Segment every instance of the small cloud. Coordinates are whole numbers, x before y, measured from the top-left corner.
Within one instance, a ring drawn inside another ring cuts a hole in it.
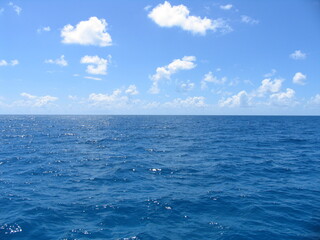
[[[0,60],[0,67],[3,66],[15,66],[19,64],[19,61],[15,59],[13,60],[12,60],[9,62],[5,60]]]
[[[139,94],[139,93],[136,86],[135,85],[131,85],[128,87],[129,88],[125,90],[125,93],[129,95],[135,95]]]
[[[52,31],[51,30],[50,26],[46,26],[48,27],[42,27],[37,29],[37,33],[46,32]]]
[[[275,69],[272,69],[271,72],[264,74],[264,77],[269,78],[275,75],[277,72]]]
[[[257,20],[245,15],[243,15],[241,16],[241,20],[243,23],[252,24],[250,25],[255,25],[259,23],[259,20]]]
[[[9,4],[7,4],[13,8],[13,10],[18,14],[16,15],[20,15],[20,14],[22,10],[22,8],[17,5],[16,6],[13,2],[9,2]]]
[[[289,57],[295,60],[302,60],[306,59],[306,53],[304,53],[300,50],[296,50],[288,56],[291,56]]]
[[[68,99],[75,101],[79,99],[78,98],[76,95],[68,95]]]
[[[232,31],[232,28],[227,24],[225,20],[221,19],[222,18],[212,20],[207,18],[206,17],[202,18],[198,16],[194,16],[190,15],[190,11],[185,5],[181,5],[173,6],[167,1],[162,4],[160,4],[154,8],[152,10],[148,15],[148,17],[161,27],[179,27],[186,31],[189,31],[195,34],[205,35],[208,30],[211,30],[215,32],[218,31],[225,33]]]
[[[234,6],[232,4],[228,4],[226,5],[220,5],[220,9],[225,10],[229,10]]]
[[[207,72],[209,73],[205,74],[203,80],[201,82],[201,89],[205,89],[207,87],[207,83],[212,83],[221,85],[225,83],[227,80],[227,78],[225,77],[223,77],[220,79],[213,75],[212,72]]]
[[[307,76],[301,73],[302,72],[299,72],[295,73],[295,74],[293,78],[293,83],[301,85],[305,85],[306,84],[305,81],[307,77]]]
[[[181,70],[188,70],[192,69],[197,66],[194,62],[197,58],[193,56],[185,56],[181,59],[177,59],[173,60],[170,64],[167,65],[162,67],[158,67],[155,74],[150,77],[150,78],[153,82],[152,86],[149,91],[149,92],[153,94],[157,94],[160,92],[159,85],[160,80],[165,79],[170,79],[172,74],[173,74]]]
[[[320,106],[320,94],[317,94],[313,97],[312,97],[308,103],[311,105],[313,105]]]
[[[103,47],[112,45],[112,40],[110,34],[106,31],[108,25],[105,19],[99,19],[96,17],[90,17],[87,21],[83,21],[79,22],[76,26],[68,25],[64,26],[61,32],[62,42],[66,44],[93,45]]]
[[[292,101],[295,95],[295,91],[292,89],[288,88],[287,87],[286,92],[281,92],[270,95],[271,104],[278,105],[291,105],[295,103]]]
[[[95,56],[91,56],[85,55],[87,56],[82,57],[80,61],[80,63],[84,64],[88,64],[86,71],[87,73],[97,75],[106,75],[107,73],[107,68],[108,62],[110,62],[111,57],[109,54],[109,59],[99,58],[101,57]]]
[[[219,106],[222,107],[246,107],[250,105],[250,100],[249,96],[246,91],[242,90],[244,91],[240,91],[238,94],[234,95],[233,96],[226,99],[223,99],[219,101]]]
[[[98,81],[103,80],[101,78],[89,76],[84,76],[84,78]]]
[[[1,15],[4,11],[4,8],[0,8],[0,13]]]
[[[282,85],[283,79],[274,79],[273,81],[269,78],[262,80],[261,85],[258,89],[258,95],[260,96],[264,96],[264,94],[269,92],[274,93],[280,91]]]
[[[150,5],[148,5],[144,7],[145,12],[146,11],[149,11],[150,7],[151,8],[153,7]]]
[[[54,60],[52,59],[45,60],[45,63],[51,64],[55,64],[60,66],[63,67],[67,66],[68,64],[68,63],[65,59],[64,57],[66,56],[62,55],[61,54],[60,58]]]
[[[187,92],[193,90],[195,86],[195,84],[189,81],[185,82],[180,82],[178,85],[178,90],[180,90],[182,92]]]
[[[44,96],[38,96],[32,95],[28,93],[21,93],[20,95],[25,98],[27,99],[25,100],[16,102],[15,105],[24,106],[38,107],[42,107],[51,103],[58,100],[58,99],[59,98],[48,95]]]

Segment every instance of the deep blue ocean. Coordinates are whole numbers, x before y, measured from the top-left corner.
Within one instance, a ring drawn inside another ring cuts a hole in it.
[[[29,116],[25,115],[9,116],[1,115],[0,123],[0,239],[60,240],[83,239],[105,239],[138,240],[160,239],[267,240],[320,240],[320,117],[226,116]]]

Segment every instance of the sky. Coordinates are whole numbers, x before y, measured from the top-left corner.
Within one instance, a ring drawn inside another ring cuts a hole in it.
[[[173,114],[218,115],[320,115],[320,0],[270,0],[266,1],[246,0],[183,0],[156,1],[152,0],[114,0],[58,0],[52,1],[32,0],[0,1],[0,114]]]

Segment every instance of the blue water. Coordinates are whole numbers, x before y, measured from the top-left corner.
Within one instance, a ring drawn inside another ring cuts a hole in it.
[[[223,240],[260,239],[277,240],[320,239],[320,117],[256,117],[234,116],[0,116],[0,240],[15,239],[123,239],[131,240],[148,239],[212,239]]]

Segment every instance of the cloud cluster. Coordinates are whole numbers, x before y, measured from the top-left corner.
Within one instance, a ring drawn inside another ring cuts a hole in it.
[[[304,53],[300,50],[296,50],[288,56],[291,56],[289,57],[295,60],[302,60],[306,59],[306,53]]]
[[[243,90],[244,91],[241,91],[237,94],[230,97],[226,99],[223,99],[219,101],[219,106],[222,107],[245,107],[250,105],[250,98],[247,92]]]
[[[158,67],[155,74],[150,77],[150,78],[153,82],[152,86],[149,91],[153,94],[157,94],[160,92],[159,85],[159,81],[163,79],[170,79],[171,75],[181,70],[188,70],[192,69],[197,65],[193,62],[197,59],[193,56],[185,56],[181,59],[177,59],[173,60],[170,64],[167,65],[162,67]]]
[[[169,2],[165,1],[164,3],[159,5],[152,9],[148,16],[150,18],[157,24],[162,27],[179,27],[184,30],[189,31],[195,34],[205,35],[208,30],[226,32],[232,31],[232,28],[222,19],[217,19],[213,20],[206,18],[207,17],[202,18],[198,16],[194,16],[190,15],[190,12],[186,6],[182,5],[172,6]]]
[[[207,83],[222,84],[224,84],[227,80],[227,78],[226,77],[222,77],[220,80],[218,77],[214,76],[212,72],[211,71],[209,72],[208,73],[204,75],[204,77],[201,82],[201,89],[203,89],[207,88]]]
[[[172,107],[177,108],[184,107],[182,108],[195,107],[204,107],[206,106],[205,102],[205,98],[202,96],[196,96],[194,97],[188,97],[185,99],[177,98],[170,102],[168,102],[164,103],[164,106],[167,107]]]
[[[283,81],[283,79],[274,79],[273,81],[269,78],[262,80],[261,85],[258,89],[257,91],[259,96],[264,96],[264,94],[269,92],[273,93],[278,92],[281,88]]]
[[[88,64],[86,71],[87,73],[97,75],[106,75],[107,73],[107,66],[111,56],[109,56],[109,60],[95,56],[91,56],[85,55],[87,56],[82,57],[80,61],[80,63],[84,64]]]
[[[293,99],[295,95],[295,91],[293,89],[287,88],[285,92],[273,93],[275,94],[270,95],[270,99],[272,104],[279,105],[291,105],[293,103],[292,100]]]
[[[16,6],[13,2],[9,2],[9,4],[7,4],[13,8],[13,10],[18,14],[16,15],[20,15],[20,14],[22,10],[22,8],[17,5]]]
[[[15,59],[13,60],[12,60],[9,62],[5,60],[0,60],[0,66],[14,66],[19,64],[19,61]]]
[[[65,56],[63,55],[61,55],[60,58],[54,60],[52,59],[45,60],[45,63],[52,64],[54,64],[64,67],[68,65],[68,63],[65,59]]]
[[[258,24],[259,22],[258,20],[254,19],[251,17],[244,15],[242,15],[241,18],[241,22],[253,25]]]
[[[89,20],[79,22],[75,27],[69,24],[63,27],[61,32],[62,42],[68,44],[92,45],[103,47],[112,45],[112,40],[110,34],[106,32],[107,28],[107,23],[105,19],[99,19],[96,17],[90,17]]]
[[[42,107],[51,103],[59,99],[58,98],[49,95],[43,96],[38,96],[32,95],[28,93],[21,93],[20,95],[28,100],[26,100],[21,101],[17,102],[16,101],[16,105],[27,106],[38,107]]]

